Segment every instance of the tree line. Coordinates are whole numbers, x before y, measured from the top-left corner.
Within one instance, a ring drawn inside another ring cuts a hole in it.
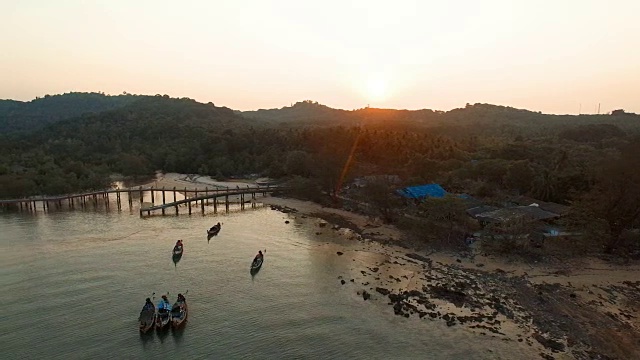
[[[640,147],[639,133],[640,123],[632,116],[625,115],[625,121],[563,123],[534,126],[524,121],[500,121],[506,110],[500,107],[470,106],[455,113],[456,121],[438,126],[419,126],[397,122],[386,125],[382,123],[283,127],[244,117],[230,109],[183,99],[156,96],[141,98],[112,110],[88,113],[69,119],[61,120],[28,134],[1,136],[0,151],[4,155],[0,160],[0,198],[17,198],[35,195],[54,195],[109,187],[109,176],[115,173],[132,177],[147,176],[157,171],[202,174],[221,179],[252,174],[292,179],[312,190],[306,194],[334,193],[355,177],[378,174],[396,174],[403,180],[398,186],[438,182],[450,191],[487,199],[508,195],[527,195],[540,200],[568,204],[581,211],[581,225],[600,223],[612,239],[619,239],[623,231],[639,225],[640,183],[640,167],[636,155]],[[517,117],[536,113],[515,111]],[[479,128],[476,123],[483,119],[489,122]]]

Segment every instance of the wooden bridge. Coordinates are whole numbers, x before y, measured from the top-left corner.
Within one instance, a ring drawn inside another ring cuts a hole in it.
[[[216,214],[219,205],[223,205],[228,213],[230,204],[239,202],[241,210],[245,208],[245,203],[251,203],[251,207],[255,207],[257,195],[265,196],[271,193],[289,189],[283,186],[251,186],[247,185],[245,189],[240,187],[233,188],[197,189],[179,189],[175,187],[171,189],[149,187],[145,188],[111,189],[86,193],[51,197],[0,200],[0,207],[23,211],[35,212],[39,210],[48,211],[52,209],[64,209],[87,208],[92,207],[97,210],[103,203],[106,211],[111,210],[111,200],[115,200],[115,205],[119,212],[123,207],[122,202],[124,197],[127,198],[129,209],[133,211],[133,202],[139,202],[139,208],[140,216],[150,215],[159,209],[164,216],[166,209],[174,207],[176,216],[179,214],[179,207],[186,204],[191,215],[193,206],[197,209],[198,203],[203,216],[205,212],[205,206],[212,204]],[[178,192],[185,198],[181,200],[176,199]],[[172,195],[172,201],[167,203],[167,195]],[[145,202],[145,193],[149,197],[150,202]],[[161,195],[162,203],[156,204],[156,198],[160,200]],[[115,194],[115,199],[110,198]],[[224,201],[219,200],[224,197]]]

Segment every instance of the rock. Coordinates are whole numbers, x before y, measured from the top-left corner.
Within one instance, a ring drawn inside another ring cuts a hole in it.
[[[362,293],[363,298],[366,302],[366,300],[370,299],[371,296],[365,289]]]
[[[341,280],[341,284],[344,285],[346,283],[345,280]]]
[[[328,224],[325,222],[321,222],[317,225],[320,227],[324,227]]]
[[[459,291],[451,290],[442,286],[431,286],[429,290],[433,295],[435,297],[441,299],[446,300],[452,303],[458,307],[462,307],[466,300],[467,301],[465,293]]]
[[[562,343],[554,340],[545,338],[545,337],[538,333],[534,333],[533,336],[538,342],[547,348],[557,352],[562,351],[564,351],[565,347]]]
[[[354,279],[350,279],[350,282],[354,282]]]
[[[406,257],[424,262],[430,264],[431,264],[432,260],[428,258],[415,253],[408,253],[410,254],[406,254]]]
[[[484,267],[485,265],[481,263],[475,265],[478,267]]]
[[[403,314],[402,307],[402,302],[396,302],[393,307],[394,309],[394,313],[397,315],[401,315]]]
[[[375,287],[377,288],[375,290],[379,293],[386,296],[390,294],[390,291],[387,289],[379,287]]]
[[[333,225],[332,228],[334,230],[339,230],[340,228],[340,226],[338,225]]]
[[[317,232],[314,234],[319,235],[321,234],[321,232]]]
[[[456,259],[456,262],[461,263],[461,259]]]
[[[375,268],[371,268],[370,270],[375,273],[376,272],[380,271],[379,270],[379,268],[377,267],[373,267]]]
[[[338,252],[335,253],[340,256],[343,255],[343,252],[338,251]]]
[[[289,224],[291,222],[287,220],[286,219],[285,224]]]
[[[569,296],[572,298],[576,298],[577,295],[575,293],[571,293]]]

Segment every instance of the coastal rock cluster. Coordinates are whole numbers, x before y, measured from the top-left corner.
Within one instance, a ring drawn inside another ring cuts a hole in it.
[[[623,358],[640,358],[640,346],[637,328],[637,313],[624,307],[626,303],[640,304],[640,281],[628,281],[612,286],[578,290],[570,284],[550,283],[534,283],[527,274],[517,276],[501,269],[485,270],[484,264],[474,263],[472,259],[458,259],[452,264],[445,264],[414,252],[403,252],[384,250],[390,243],[371,239],[351,223],[330,226],[340,235],[346,230],[362,245],[362,249],[337,251],[336,255],[353,264],[350,273],[339,276],[341,286],[352,289],[365,301],[383,301],[393,308],[393,313],[401,317],[444,322],[448,327],[463,326],[481,335],[526,344],[540,351],[541,358],[553,359],[561,353],[577,359],[613,359],[606,354],[623,354]],[[373,262],[364,262],[354,255],[359,252],[381,255]],[[614,336],[619,342],[630,344],[625,348],[614,348],[611,340]],[[326,218],[315,226],[323,228],[334,222]],[[612,310],[604,313],[593,309],[609,305]],[[296,212],[286,208],[275,208],[284,212]],[[351,278],[347,282],[342,277]]]

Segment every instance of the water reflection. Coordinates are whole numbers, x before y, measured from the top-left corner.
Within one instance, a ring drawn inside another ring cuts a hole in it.
[[[153,341],[154,333],[153,331],[150,331],[146,333],[139,332],[140,336],[140,340],[142,344],[143,348],[146,348],[146,345],[151,342]]]
[[[160,343],[164,343],[164,339],[165,341],[169,335],[170,330],[169,329],[170,326],[167,327],[163,329],[156,329],[156,331],[158,338],[160,341]]]
[[[184,340],[183,338],[186,326],[188,325],[188,319],[185,319],[185,320],[179,328],[172,327],[171,332],[176,344],[181,344]]]

